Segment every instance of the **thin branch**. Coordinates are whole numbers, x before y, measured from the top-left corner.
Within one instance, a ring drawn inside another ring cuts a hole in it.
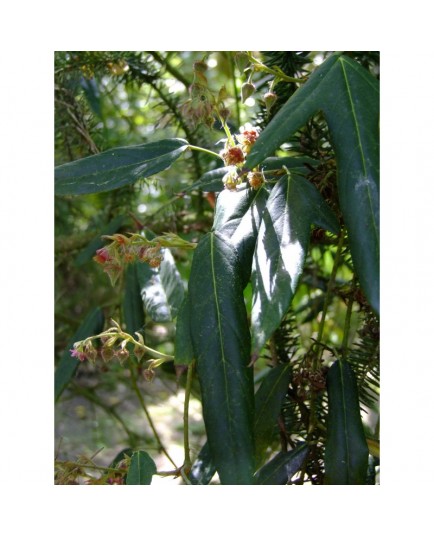
[[[178,469],[176,464],[173,460],[164,446],[160,437],[156,429],[150,414],[148,410],[143,397],[138,387],[135,373],[130,363],[131,381],[133,389],[135,393],[146,416],[149,425],[157,442],[160,449],[165,455],[175,468]]]

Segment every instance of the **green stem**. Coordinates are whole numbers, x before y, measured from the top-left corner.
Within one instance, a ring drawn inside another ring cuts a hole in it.
[[[114,468],[101,466],[90,464],[85,464],[73,462],[56,462],[57,464],[62,466],[63,465],[70,466],[72,470],[72,468],[84,468],[91,469],[104,472],[127,473],[127,469],[118,468]]]
[[[146,416],[147,420],[160,449],[177,470],[177,466],[165,448],[152,420],[151,416],[148,410],[143,397],[138,387],[136,378],[135,373],[131,364],[130,363],[131,380],[133,389],[136,394],[142,408]]]
[[[217,111],[217,114],[224,130],[228,140],[230,146],[235,146],[235,142],[230,131],[229,127],[228,127],[226,122]]]
[[[219,157],[222,161],[224,159],[219,154],[212,151],[204,148],[191,145],[188,145],[188,149],[199,151],[206,153],[215,157]],[[226,133],[226,128],[225,131]],[[229,134],[230,136],[230,131]]]
[[[135,340],[132,336],[127,333],[121,331],[117,331],[116,328],[111,328],[104,333],[93,336],[88,337],[83,341],[84,345],[87,341],[89,341],[101,338],[101,336],[113,336],[117,334],[120,339],[126,340],[139,347],[143,349],[147,352],[161,358],[165,361],[173,361],[174,356],[168,355],[153,349]]]
[[[249,54],[249,58],[253,65],[253,69],[256,70],[266,72],[273,75],[278,78],[284,81],[292,83],[304,83],[306,80],[302,79],[290,77],[283,73],[284,72],[277,71],[263,64],[260,60],[256,59],[253,55]]]

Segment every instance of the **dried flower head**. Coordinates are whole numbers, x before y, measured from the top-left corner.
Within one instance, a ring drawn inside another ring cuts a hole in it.
[[[243,164],[245,160],[245,156],[241,146],[236,146],[234,147],[230,147],[222,151],[221,155],[224,161],[226,166],[231,166]]]
[[[247,179],[251,187],[256,190],[260,188],[264,182],[264,178],[263,173],[259,171],[254,171],[256,172],[249,172],[247,176]]]

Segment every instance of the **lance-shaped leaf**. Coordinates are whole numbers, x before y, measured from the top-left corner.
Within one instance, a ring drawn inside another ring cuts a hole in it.
[[[244,287],[250,278],[252,259],[262,215],[269,194],[265,188],[261,188],[257,191],[250,189],[234,192],[226,190],[220,193],[217,200],[216,209],[214,220],[213,230],[232,245],[233,245],[237,253],[243,273]]]
[[[279,365],[271,369],[265,377],[255,395],[255,423],[254,428],[257,464],[261,462],[266,448],[268,447],[272,439],[285,395],[287,393],[291,372],[291,365],[288,363]]]
[[[280,452],[271,460],[265,465],[255,474],[256,484],[261,485],[285,485],[300,469],[307,456],[309,449],[307,443],[303,443],[292,450],[288,452]]]
[[[348,363],[338,359],[330,368],[327,375],[328,409],[327,435],[325,447],[325,483],[339,485],[365,484],[368,466],[368,456],[369,452],[361,419],[357,385],[355,375]]]
[[[290,374],[290,363],[279,365],[268,372],[255,394],[255,411],[254,430],[256,453],[256,459],[262,462],[262,455],[268,445],[279,415],[281,406],[286,392],[287,392]],[[192,484],[196,484],[205,485],[209,483],[216,471],[216,467],[214,463],[208,443],[205,443],[192,466],[189,477]]]
[[[151,268],[147,263],[139,263],[137,266],[137,271],[145,312],[151,317],[154,322],[167,322],[172,320],[177,316],[179,308],[184,298],[184,286],[172,255],[169,249],[164,248],[164,257],[159,269]]]
[[[160,172],[171,166],[189,146],[185,140],[175,138],[134,146],[117,148],[59,166],[55,170],[55,195],[71,195],[88,194],[113,190]]]
[[[157,472],[156,466],[152,458],[144,451],[138,451],[133,454],[128,471],[126,479],[126,485],[151,485],[153,475]]]
[[[253,291],[252,324],[253,350],[256,355],[278,326],[289,308],[302,272],[310,237],[310,228],[312,223],[338,234],[339,224],[333,213],[314,186],[301,176],[283,176],[273,189],[263,212],[253,261],[252,280]]]
[[[79,364],[78,359],[71,356],[70,350],[75,342],[79,341],[96,334],[102,331],[104,326],[104,315],[99,307],[91,311],[86,317],[74,335],[70,340],[67,348],[62,355],[55,372],[55,400],[57,401],[63,391],[73,377]]]
[[[254,459],[253,428],[254,406],[253,373],[252,368],[248,366],[250,358],[250,337],[243,292],[243,284],[237,255],[234,247],[216,233],[208,233],[200,242],[194,254],[189,283],[189,295],[193,344],[201,389],[204,420],[211,453],[222,484],[249,484],[253,483]]]
[[[295,92],[260,135],[255,143],[247,160],[247,166],[254,167],[275,151],[278,147],[303,126],[312,115],[321,110],[328,124],[337,162],[339,199],[342,212],[348,231],[351,252],[358,277],[368,300],[375,311],[379,313],[379,82],[357,63],[344,55],[333,54],[312,74],[307,82]]]

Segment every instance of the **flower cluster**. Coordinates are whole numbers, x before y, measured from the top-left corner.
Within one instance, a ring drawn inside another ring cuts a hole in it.
[[[239,143],[235,144],[232,139],[226,141],[225,148],[220,154],[226,166],[230,168],[223,178],[223,182],[226,189],[231,190],[236,190],[237,186],[242,184],[242,168],[249,153],[259,134],[257,129],[253,128],[243,128],[240,134],[235,135],[236,141]],[[247,178],[250,186],[256,189],[260,187],[264,181],[262,172],[254,171],[248,174]]]
[[[126,345],[129,344],[133,346],[132,352],[139,362],[147,353],[155,356],[158,358],[148,360],[148,369],[143,373],[146,380],[151,381],[154,375],[153,369],[159,366],[165,362],[173,360],[173,356],[166,355],[145,345],[143,337],[139,332],[135,333],[137,339],[122,330],[119,324],[111,319],[112,327],[102,333],[74,343],[73,347],[70,351],[72,357],[76,358],[81,361],[89,361],[95,365],[97,358],[101,358],[104,363],[108,363],[116,357],[122,366],[130,356],[130,352]],[[97,339],[100,343],[98,347],[93,346]]]
[[[172,233],[167,233],[152,240],[147,240],[143,235],[131,233],[128,237],[121,234],[115,234],[111,236],[102,236],[112,241],[109,245],[97,250],[93,260],[102,266],[104,270],[108,275],[113,285],[121,274],[125,265],[137,261],[146,263],[153,268],[158,268],[164,259],[162,247],[175,247],[187,249],[193,249],[196,245],[184,240]]]
[[[103,237],[112,240],[111,244],[107,246],[97,250],[93,260],[102,265],[104,270],[109,276],[113,285],[121,273],[125,264],[131,263],[136,261],[145,262],[155,268],[159,267],[163,259],[161,252],[161,244],[157,241],[149,241],[144,237],[134,234],[129,237],[119,234],[114,234],[116,235]]]

